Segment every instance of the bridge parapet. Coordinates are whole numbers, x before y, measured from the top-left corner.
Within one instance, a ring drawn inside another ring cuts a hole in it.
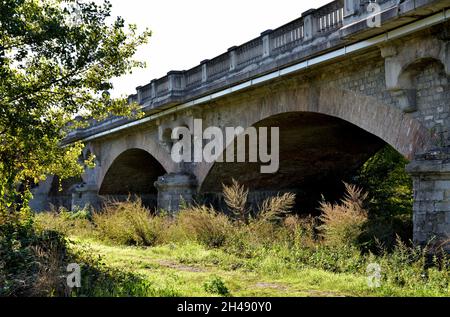
[[[317,61],[309,64],[309,60],[344,48],[345,54],[351,53],[346,48],[362,40],[377,36],[404,25],[448,8],[448,0],[402,0],[377,0],[378,10],[375,15],[380,21],[380,27],[370,27],[367,19],[375,14],[368,7],[372,1],[364,0],[336,0],[320,8],[306,11],[299,18],[276,29],[262,32],[260,36],[241,45],[232,47],[226,52],[212,59],[203,61],[198,65],[186,71],[172,71],[162,78],[155,79],[144,86],[137,87],[137,93],[129,96],[128,101],[141,104],[146,115],[151,115],[174,106],[196,100],[196,104],[205,96],[224,91],[233,86],[237,86],[250,80],[258,83],[258,78],[277,71],[283,74],[284,69],[307,62],[307,67],[317,64]],[[87,128],[72,132],[66,139],[67,143],[92,136],[129,123],[131,119],[111,117],[101,122],[94,122]]]
[[[130,96],[130,101],[137,101],[149,110],[158,108],[162,105],[186,101],[207,91],[225,87],[243,81],[243,73],[246,79],[254,75],[253,70],[260,70],[259,73],[288,65],[292,60],[296,60],[325,51],[323,43],[329,43],[328,47],[337,46],[344,44],[341,40],[346,37],[356,37],[359,33],[368,29],[367,18],[375,13],[367,7],[373,1],[365,0],[336,0],[320,8],[309,10],[303,13],[301,17],[274,30],[268,30],[264,32],[260,36],[241,45],[230,48],[227,52],[212,59],[203,61],[200,65],[185,71],[180,71],[175,75],[171,71],[167,76],[154,80],[152,84],[137,88],[137,94]],[[409,22],[408,11],[416,12],[421,7],[437,1],[422,1],[416,4],[414,1],[378,0],[379,10],[378,16],[383,26],[378,31],[391,27],[386,21],[404,15],[397,23]],[[314,47],[320,48],[315,51]]]
[[[155,80],[150,84],[137,88],[137,94],[129,96],[129,100],[153,108],[158,108],[162,103],[166,104],[181,101],[180,98],[188,96],[208,86],[217,85],[225,86],[239,81],[242,74],[258,68],[265,64],[276,67],[280,66],[275,61],[280,60],[288,55],[295,53],[303,49],[303,45],[322,38],[325,43],[331,33],[335,32],[342,27],[344,19],[344,0],[336,0],[316,10],[308,10],[299,18],[274,30],[268,30],[264,32],[260,36],[241,45],[230,48],[227,52],[212,59],[203,61],[200,65],[185,71],[175,73],[171,72],[166,76]],[[178,92],[184,92],[184,96]]]

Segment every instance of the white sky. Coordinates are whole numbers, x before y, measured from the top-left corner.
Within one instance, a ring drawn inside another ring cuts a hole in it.
[[[114,80],[113,96],[127,95],[135,93],[135,88],[148,83],[153,79],[166,75],[168,71],[189,69],[195,66],[205,59],[210,59],[224,52],[230,47],[244,43],[258,36],[267,29],[274,29],[301,16],[302,12],[312,8],[318,8],[332,0],[312,0],[308,1],[294,0],[163,0],[156,1],[146,0],[109,0],[112,4],[112,14],[124,17],[127,23],[135,23],[141,31],[148,26],[153,33],[148,44],[139,48],[135,58],[147,62],[147,68],[134,70],[132,74]]]

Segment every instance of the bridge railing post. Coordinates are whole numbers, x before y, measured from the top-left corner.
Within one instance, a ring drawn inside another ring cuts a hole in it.
[[[262,58],[270,57],[271,53],[270,35],[272,31],[273,30],[267,30],[261,33],[261,35],[263,44],[262,47],[263,51],[262,54]]]
[[[235,48],[236,50],[236,46],[234,46],[228,49],[228,50],[230,57],[230,66],[229,70],[232,71],[234,71],[236,69],[237,63],[237,58]]]
[[[202,81],[203,83],[207,81],[208,77],[207,68],[207,62],[210,60],[206,59],[208,60],[204,60],[200,63],[202,67]]]
[[[359,0],[345,0],[344,3],[344,19],[355,14],[358,5],[359,7]]]
[[[142,86],[138,86],[139,87],[136,87],[137,97],[137,101],[140,105],[141,104],[143,99],[142,96]]]
[[[170,93],[182,91],[185,89],[185,83],[184,72],[182,71],[171,71],[167,74],[168,78],[168,89]]]
[[[312,13],[316,10],[309,10],[302,13],[304,29],[304,33],[303,40],[306,41],[311,40],[315,34],[317,28],[314,27],[314,21]]]
[[[152,98],[156,98],[156,81],[155,79],[151,81],[151,94]]]

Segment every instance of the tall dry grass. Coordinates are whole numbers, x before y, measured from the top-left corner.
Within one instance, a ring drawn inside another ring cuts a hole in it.
[[[291,241],[295,245],[303,247],[314,247],[317,243],[318,239],[317,234],[318,219],[310,215],[301,217],[297,215],[289,215],[284,219],[283,223],[283,227],[286,229]]]
[[[134,200],[129,199],[124,202],[114,202],[107,204],[102,211],[93,214],[93,221],[100,237],[108,239],[119,244],[145,246],[150,246],[155,245],[163,228],[163,224],[159,220],[152,216],[150,210],[143,206],[142,201],[138,198]]]
[[[195,240],[209,247],[220,247],[224,245],[229,235],[232,230],[232,226],[228,218],[223,214],[219,213],[210,207],[204,206],[192,206],[186,208],[179,213],[174,220],[172,231],[171,229],[167,233],[173,237],[178,237],[183,236],[190,240]]]
[[[358,243],[358,239],[363,232],[363,227],[368,219],[368,213],[364,206],[364,202],[367,197],[367,193],[353,185],[347,184],[345,183],[346,192],[344,198],[339,202],[341,203],[333,204],[328,202],[322,201],[319,208],[322,213],[319,219],[324,223],[317,228],[320,230],[325,243],[329,245],[336,246],[355,245]]]
[[[259,220],[270,221],[279,221],[285,217],[290,213],[291,213],[293,208],[295,204],[295,194],[291,193],[284,193],[283,195],[279,195],[265,199],[259,209],[258,216]]]
[[[232,182],[230,186],[223,185],[222,183],[224,200],[230,211],[235,219],[244,223],[247,223],[250,212],[250,210],[247,206],[247,202],[249,190],[242,185],[240,185],[233,177]]]

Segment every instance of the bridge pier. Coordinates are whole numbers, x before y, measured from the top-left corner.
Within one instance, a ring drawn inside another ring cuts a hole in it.
[[[54,176],[49,176],[44,180],[38,183],[36,187],[32,189],[33,198],[30,200],[29,205],[31,209],[37,212],[41,212],[44,211],[49,210],[50,206],[50,200],[49,193],[50,193]]]
[[[425,245],[430,242],[430,247],[441,247],[450,253],[450,159],[450,155],[437,151],[425,154],[418,157],[407,166],[407,170],[411,175],[413,179],[414,193],[413,216],[414,233],[413,235],[414,243],[420,245]]]
[[[193,197],[196,191],[197,185],[196,178],[192,175],[184,173],[170,173],[160,177],[154,184],[158,191],[158,210],[163,210],[171,213],[175,213],[179,210],[181,205],[185,203],[190,205],[193,201]]]
[[[98,194],[98,190],[97,186],[92,184],[80,183],[75,188],[72,194],[71,209],[74,211],[86,208],[92,208],[97,209],[101,207],[101,200]]]

